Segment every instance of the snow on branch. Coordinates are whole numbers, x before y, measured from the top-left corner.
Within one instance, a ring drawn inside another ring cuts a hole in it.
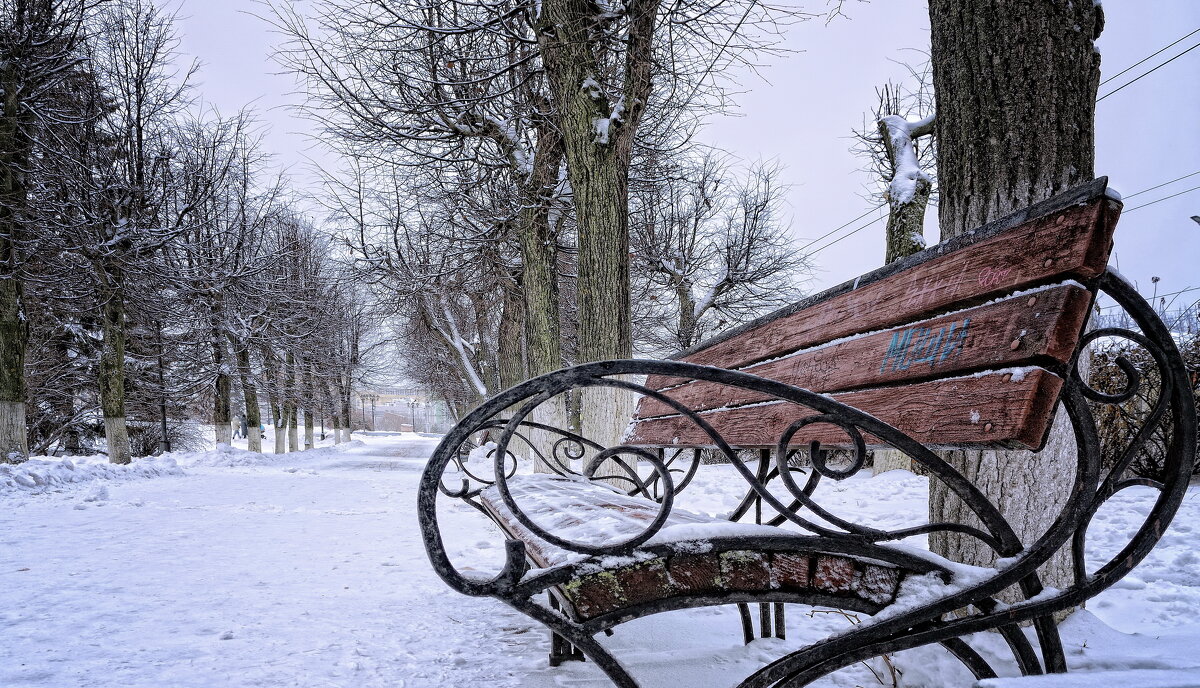
[[[918,137],[932,133],[935,116],[931,115],[916,122],[911,122],[898,115],[885,115],[879,119],[879,128],[894,169],[894,174],[888,189],[889,200],[893,207],[911,202],[916,194],[918,183],[922,181],[929,183],[931,178],[920,168],[914,142]]]

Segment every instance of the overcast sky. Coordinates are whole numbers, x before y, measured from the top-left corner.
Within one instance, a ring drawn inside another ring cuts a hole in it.
[[[871,206],[861,197],[869,178],[859,170],[863,162],[849,153],[849,134],[875,102],[874,89],[889,78],[901,79],[905,71],[895,61],[921,62],[930,38],[925,0],[879,0],[869,3],[847,3],[848,16],[830,23],[812,21],[790,28],[786,47],[798,52],[776,60],[759,75],[738,75],[747,92],[737,98],[741,116],[715,118],[701,137],[745,160],[774,159],[785,165],[793,232],[804,244],[866,211]],[[264,21],[248,13],[258,6],[250,0],[181,0],[181,51],[203,62],[198,89],[207,103],[227,114],[253,103],[270,130],[266,144],[301,186],[312,178],[304,169],[313,151],[308,122],[295,118],[286,106],[299,100],[293,80],[269,60],[278,38]],[[1097,174],[1109,176],[1111,186],[1128,195],[1200,169],[1200,48],[1097,104]],[[1159,294],[1200,285],[1200,225],[1188,218],[1200,213],[1200,190],[1132,212],[1118,226],[1115,260],[1123,273],[1150,294],[1150,276],[1160,276]],[[1105,79],[1200,26],[1200,0],[1104,0],[1107,24],[1099,43]],[[813,289],[831,286],[881,265],[883,256],[882,221],[816,254]],[[1200,184],[1200,175],[1127,200],[1125,210]],[[1200,40],[1200,33],[1100,89],[1102,94]],[[929,210],[927,241],[936,242],[936,209]],[[1173,308],[1200,299],[1198,291],[1180,295]],[[810,247],[816,249],[862,223],[858,223]],[[821,10],[824,0],[811,0],[807,8]]]

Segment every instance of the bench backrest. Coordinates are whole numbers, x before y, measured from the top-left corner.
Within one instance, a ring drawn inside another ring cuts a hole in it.
[[[938,446],[983,446],[1038,449],[1045,443],[1064,375],[1080,340],[1095,293],[1094,280],[1105,271],[1121,203],[1106,195],[1107,179],[1101,178],[725,333],[671,358],[687,362],[739,370],[821,393],[880,418],[921,443]],[[788,426],[811,411],[749,391],[712,382],[651,376],[645,384],[698,412],[734,447],[772,447]],[[630,444],[646,446],[706,446],[710,442],[700,428],[665,403],[643,396],[627,438]],[[819,424],[806,427],[791,440],[798,446],[816,440],[829,444],[844,443],[845,435],[835,427]]]

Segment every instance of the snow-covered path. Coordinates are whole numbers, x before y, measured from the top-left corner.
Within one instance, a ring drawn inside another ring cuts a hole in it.
[[[0,686],[447,686],[468,676],[489,685],[519,685],[507,676],[513,661],[488,662],[487,657],[527,635],[536,642],[542,634],[512,634],[506,643],[480,642],[473,630],[488,627],[479,617],[508,611],[490,601],[464,598],[445,588],[427,565],[413,515],[414,485],[434,440],[414,439],[356,447],[318,462],[291,459],[304,468],[189,468],[188,476],[106,485],[107,497],[94,501],[97,490],[33,497],[0,513],[0,638]],[[510,627],[529,627],[513,612]],[[473,629],[455,630],[456,625],[473,624]]]
[[[0,687],[138,686],[153,687],[271,686],[338,687],[491,686],[608,686],[592,665],[573,663],[550,670],[545,659],[549,644],[544,630],[496,601],[464,597],[448,589],[428,567],[414,514],[416,483],[436,440],[411,435],[374,437],[342,447],[261,459],[263,465],[247,465],[246,454],[213,452],[183,463],[185,475],[71,486],[44,494],[12,493],[0,497]],[[1067,639],[1080,647],[1072,664],[1102,667],[1124,654],[1147,658],[1140,666],[1172,666],[1200,636],[1200,579],[1195,556],[1200,515],[1193,499],[1146,575],[1104,595],[1090,608],[1122,631],[1154,630],[1157,636],[1128,636],[1104,628],[1087,612],[1068,621]],[[845,617],[789,611],[789,641],[766,640],[742,647],[736,613],[724,608],[675,612],[627,624],[605,642],[650,686],[727,686],[787,648],[846,627]],[[880,523],[923,504],[924,479],[898,472],[841,486],[847,500]],[[464,534],[451,553],[499,556],[500,539],[466,506],[442,514],[445,530]],[[856,666],[820,683],[826,686],[879,685],[864,666]],[[700,482],[692,488],[702,496],[720,486]],[[931,675],[941,662],[926,657]],[[875,507],[886,496],[890,509]],[[1112,516],[1115,532],[1124,518]]]

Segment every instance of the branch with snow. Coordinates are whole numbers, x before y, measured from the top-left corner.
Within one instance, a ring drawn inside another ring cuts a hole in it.
[[[898,115],[887,115],[879,119],[879,129],[894,170],[888,193],[889,201],[894,208],[911,202],[916,194],[918,185],[921,181],[931,183],[930,178],[920,167],[914,141],[918,138],[932,133],[935,116],[931,115],[916,122],[911,122]]]

